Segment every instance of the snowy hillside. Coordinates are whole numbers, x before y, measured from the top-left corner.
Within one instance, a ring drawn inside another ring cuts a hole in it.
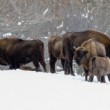
[[[96,79],[93,83],[87,82],[84,81],[84,77],[78,76],[64,75],[63,72],[58,72],[58,74],[45,73],[41,72],[35,72],[19,70],[6,70],[4,71],[0,71],[0,110],[110,110],[110,84],[106,78],[107,82],[108,83],[103,84],[99,83]]]

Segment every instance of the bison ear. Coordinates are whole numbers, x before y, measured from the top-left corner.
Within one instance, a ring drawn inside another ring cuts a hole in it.
[[[85,56],[88,52],[86,49],[84,52]]]

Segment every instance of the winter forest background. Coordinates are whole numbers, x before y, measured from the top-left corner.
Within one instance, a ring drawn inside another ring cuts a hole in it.
[[[109,35],[110,35],[110,24],[109,26],[110,20],[110,0],[0,0],[0,37],[5,36],[3,35],[7,33],[11,33],[14,35],[18,37],[25,38],[36,38],[40,37],[41,38],[45,36],[58,35],[62,34],[68,31],[80,31],[88,29],[94,29],[105,33]]]
[[[69,31],[81,31],[89,29],[94,29],[98,31],[100,31],[110,36],[110,0],[0,0],[0,35],[2,39],[2,37],[13,36],[25,39],[36,39],[38,38],[45,42],[45,55],[46,59],[48,59],[47,46],[47,39],[49,36],[56,35],[61,35]]]
[[[49,72],[45,73],[43,72],[27,71],[16,69],[18,70],[5,70],[10,68],[8,67],[0,66],[0,110],[110,110],[110,83],[107,77],[105,77],[107,82],[103,84],[97,81],[97,78],[95,77],[92,83],[85,81],[84,75],[78,75],[79,73],[83,73],[81,69],[75,68],[75,76],[69,75],[64,75],[64,71],[61,71],[60,62],[57,62],[56,67],[56,74],[52,74]],[[110,0],[0,0],[0,39],[6,37],[16,37],[24,39],[40,39],[44,42],[45,46],[45,58],[47,65],[48,70],[49,68],[48,60],[49,62],[48,54],[48,50],[47,45],[48,37],[54,35],[61,35],[69,31],[83,31],[89,29],[93,29],[104,33],[110,37]],[[32,66],[31,62],[29,65]]]

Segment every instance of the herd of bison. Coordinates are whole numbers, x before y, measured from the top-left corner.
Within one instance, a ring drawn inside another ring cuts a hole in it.
[[[68,32],[61,36],[52,36],[48,38],[48,49],[49,59],[50,71],[51,73],[55,73],[55,64],[58,59],[62,61],[61,62],[64,72],[64,74],[69,74],[74,75],[73,67],[72,66],[73,60],[79,65],[77,66],[82,66],[84,70],[85,74],[85,80],[88,81],[92,82],[93,80],[94,75],[96,75],[99,82],[105,82],[105,77],[103,76],[107,75],[109,80],[110,80],[110,58],[109,60],[110,54],[110,38],[106,35],[100,32],[99,32],[92,30],[85,30],[87,31],[77,32]],[[44,46],[45,44],[40,40],[25,40],[18,38],[2,38],[4,39],[0,39],[0,64],[3,65],[7,65],[12,69],[22,68],[22,69],[30,69],[34,71],[41,71],[40,69],[40,65],[42,66],[45,72],[47,72],[45,60],[44,55]],[[28,63],[32,61],[35,67],[35,68],[23,67],[23,65]],[[88,78],[89,75],[89,80]]]

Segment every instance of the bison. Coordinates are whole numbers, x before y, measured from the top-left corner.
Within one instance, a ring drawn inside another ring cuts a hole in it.
[[[98,81],[102,82],[101,81],[101,77],[109,74],[110,72],[110,61],[109,57],[103,57],[96,56],[92,57],[89,61],[89,75],[91,78],[90,79],[93,79],[94,75],[96,75],[98,79]],[[93,80],[89,80],[91,81]]]
[[[24,40],[17,38],[2,38],[4,39],[0,39],[0,64],[3,65],[8,65],[7,60],[6,49],[10,46],[8,45],[13,45],[17,43],[18,42],[22,42]]]
[[[89,66],[88,64],[91,57],[96,56],[106,57],[106,52],[104,44],[101,43],[97,41],[93,38],[91,39],[90,39],[84,42],[81,46],[77,48],[74,54],[74,58],[73,58],[79,66],[82,65],[83,65],[84,70],[86,71],[85,74],[85,80],[87,81],[88,72]]]
[[[0,45],[0,53],[3,53],[1,54],[0,55],[1,55],[0,58],[3,59],[5,65],[5,61],[10,67],[10,69],[15,69],[20,68],[20,66],[30,62],[32,61],[36,69],[37,72],[39,69],[39,61],[40,63],[43,67],[44,71],[46,71],[46,65],[44,59],[44,43],[40,40],[24,40],[16,38],[14,38],[15,40],[14,42],[12,38],[6,38],[8,39],[3,39],[3,41],[5,42],[0,41],[1,42]],[[3,48],[2,46],[4,42],[4,46]],[[5,44],[6,43],[7,41],[7,44]]]
[[[55,64],[57,60],[57,59],[61,59],[61,63],[63,67],[64,70],[64,64],[65,60],[62,53],[62,37],[56,36],[51,36],[50,38],[49,36],[48,43],[48,50],[50,61],[49,60],[50,66],[50,71],[51,73],[55,73]]]
[[[110,57],[110,38],[104,34],[100,32],[92,30],[85,30],[87,31],[77,32],[68,32],[66,33],[62,36],[63,40],[63,54],[65,58],[65,73],[70,74],[68,73],[75,74],[73,73],[72,64],[73,58],[75,50],[74,48],[73,50],[73,47],[77,47],[76,48],[80,46],[81,46],[81,44],[85,41],[89,39],[94,38],[99,42],[105,45],[106,53],[107,56]]]

